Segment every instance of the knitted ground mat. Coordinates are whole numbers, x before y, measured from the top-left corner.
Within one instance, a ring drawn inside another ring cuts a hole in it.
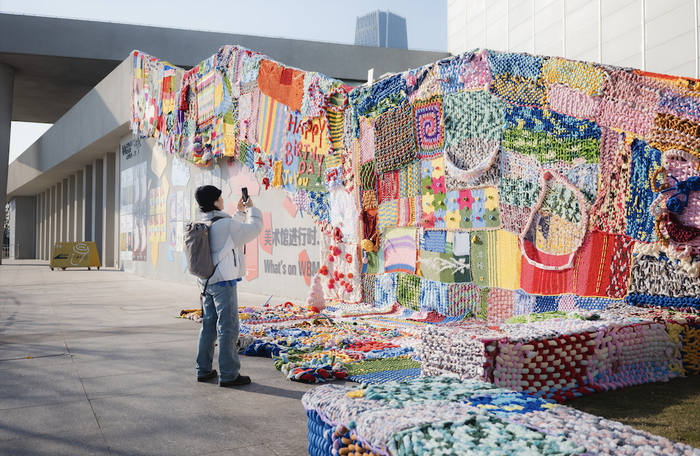
[[[603,390],[607,391],[638,384],[666,380],[695,371],[698,355],[696,330],[693,324],[679,324],[672,321],[654,321],[604,312],[597,314],[577,310],[561,316],[565,312],[552,312],[548,319],[533,313],[539,321],[501,324],[499,332],[483,330],[460,330],[459,326],[426,328],[422,333],[422,347],[423,375],[455,374],[462,378],[477,378],[503,387],[562,402]],[[509,322],[528,320],[526,318],[512,318]]]
[[[525,395],[508,391],[483,382],[472,380],[461,381],[455,377],[441,376],[358,387],[327,385],[313,389],[303,396],[302,402],[307,412],[310,455],[364,454],[377,456],[425,454],[457,455],[516,454],[544,455],[603,454],[700,455],[700,450],[579,411]]]

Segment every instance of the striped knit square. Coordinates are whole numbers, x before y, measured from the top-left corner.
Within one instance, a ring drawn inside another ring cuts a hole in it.
[[[417,196],[421,195],[420,186],[420,162],[417,161],[399,170],[399,197],[405,198]]]
[[[481,297],[479,288],[472,283],[455,283],[447,285],[448,291],[448,298],[449,304],[446,315],[449,316],[476,316],[481,305]]]
[[[375,172],[374,160],[360,165],[360,181],[361,187],[363,191],[375,190],[377,186],[377,176]]]
[[[378,192],[379,204],[400,198],[399,197],[399,171],[390,171],[379,176],[377,180],[378,186]]]
[[[437,95],[425,100],[416,100],[413,104],[413,108],[415,117],[416,135],[420,151],[434,151],[442,148],[444,143],[444,130],[442,108],[442,97]]]
[[[416,142],[413,125],[413,115],[410,103],[403,104],[383,114],[376,119],[374,127],[375,141],[375,159],[377,172],[382,173],[399,169],[416,160],[417,156]]]
[[[385,272],[399,272],[414,273],[416,264],[416,242],[415,240],[416,232],[415,228],[392,228],[386,230],[384,245],[383,244],[385,259],[384,268]]]
[[[403,227],[404,226],[417,226],[421,216],[421,197],[415,196],[416,197],[404,198],[400,198],[397,200],[398,214],[397,226]]]
[[[362,276],[362,301],[366,304],[373,306],[375,302],[375,288],[376,276],[372,275],[364,274]]]
[[[399,273],[397,276],[397,300],[402,306],[415,311],[419,311],[419,306],[421,294],[421,278],[413,274]]]
[[[379,205],[378,210],[378,215],[377,230],[381,232],[382,231],[388,228],[392,228],[398,226],[398,211],[397,200],[392,200]]]

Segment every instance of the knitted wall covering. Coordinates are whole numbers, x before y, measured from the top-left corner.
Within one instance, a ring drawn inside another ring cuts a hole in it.
[[[385,240],[383,245],[385,258],[384,269],[387,272],[399,272],[414,273],[416,265],[416,228],[393,228],[386,231],[385,236]]]
[[[405,103],[392,110],[386,112],[376,119],[374,126],[375,144],[375,158],[376,172],[381,173],[399,169],[414,161],[417,156],[416,141],[413,124],[414,120],[410,103]]]
[[[514,315],[514,291],[494,287],[489,289],[487,313],[487,321],[489,326],[499,326],[500,324]]]
[[[590,96],[579,90],[560,84],[554,84],[550,83],[547,87],[547,95],[548,103],[547,108],[553,111],[577,118],[593,120],[598,110],[599,97]]]
[[[621,234],[626,233],[627,196],[629,192],[631,153],[630,145],[625,134],[620,134],[616,146],[610,143],[610,147],[617,147],[616,154],[604,157],[608,160],[602,164],[603,169],[608,169],[610,173],[602,175],[601,183],[597,199],[590,211],[591,226],[610,233]]]
[[[333,238],[326,236],[321,236],[320,250],[323,254],[321,261],[321,268],[325,270],[321,274],[322,287],[325,299],[330,299],[353,303],[362,302],[362,285],[360,269],[362,262],[359,252],[358,244],[335,242]]]
[[[302,101],[304,94],[304,72],[279,65],[276,62],[265,59],[261,61],[258,77],[258,85],[262,93],[291,108],[297,111],[301,110]]]
[[[380,204],[392,200],[399,199],[399,171],[391,171],[386,173],[379,175],[377,181],[377,192]]]
[[[377,230],[381,232],[385,231],[387,228],[398,227],[398,200],[391,200],[389,201],[378,205],[378,213]]]
[[[631,264],[631,274],[629,288],[629,295],[646,295],[658,297],[656,305],[667,306],[672,305],[674,298],[696,298],[700,296],[700,277],[691,278],[678,261],[662,256],[656,258],[648,255],[636,254]]]
[[[419,150],[424,151],[433,151],[441,149],[444,145],[443,106],[441,96],[434,96],[426,100],[416,100],[413,104],[413,110],[415,117],[416,138]]]
[[[500,140],[503,126],[503,117],[506,105],[503,101],[485,91],[478,90],[471,92],[460,92],[443,96],[443,105],[445,132],[445,147],[456,146],[461,140],[474,138]]]
[[[426,279],[446,283],[457,282],[459,283],[472,281],[469,255],[456,256],[451,253],[441,253],[425,250],[420,250],[420,268],[422,276]]]
[[[603,86],[601,99],[595,121],[601,126],[616,128],[642,136],[648,135],[652,130],[659,102],[659,96],[654,83],[648,78],[621,70],[613,70],[608,73],[608,77]]]
[[[470,257],[471,261],[472,281],[480,287],[498,286],[502,288],[515,289],[520,288],[520,274],[517,266],[520,261],[520,257],[517,237],[505,231],[498,230],[496,231],[476,231],[471,233]]]
[[[258,131],[257,135],[260,140],[260,148],[278,160],[282,160],[284,155],[284,139],[287,129],[287,108],[282,104],[276,101],[268,95],[261,94],[260,99],[260,108],[258,116]]]
[[[499,74],[494,76],[490,89],[491,93],[508,102],[523,106],[542,107],[546,106],[547,102],[547,87],[540,79],[534,80],[524,77],[505,74]]]
[[[421,283],[421,278],[412,274],[399,273],[397,276],[397,300],[405,308],[415,311],[419,310]]]

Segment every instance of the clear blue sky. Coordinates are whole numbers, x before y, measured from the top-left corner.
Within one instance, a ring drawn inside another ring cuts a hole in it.
[[[346,43],[354,43],[355,17],[378,9],[391,11],[406,18],[407,24],[409,49],[447,51],[447,0],[349,0],[345,1],[327,0],[222,0],[215,2],[185,0],[0,0],[0,12],[16,13],[118,22],[191,29]],[[14,159],[38,138],[50,126],[13,122],[11,135],[10,160]],[[202,59],[209,57],[203,54]]]

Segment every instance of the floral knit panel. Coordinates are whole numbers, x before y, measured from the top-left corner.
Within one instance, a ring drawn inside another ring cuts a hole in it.
[[[443,105],[445,132],[445,147],[458,145],[464,139],[476,138],[494,140],[500,140],[502,136],[503,120],[506,104],[501,100],[485,91],[478,90],[471,92],[462,92],[446,95],[443,99]]]
[[[452,190],[468,188],[477,188],[498,185],[500,158],[499,160],[500,142],[496,140],[476,139],[464,139],[460,143],[445,150],[446,186],[448,190]]]
[[[444,144],[443,105],[441,96],[434,96],[426,100],[416,100],[413,104],[413,108],[415,117],[416,135],[418,144],[418,148],[422,151],[433,151],[441,149]]]
[[[442,158],[421,162],[421,176],[422,207],[421,225],[425,228],[446,228],[446,204],[445,202],[446,196],[444,166],[444,162]]]
[[[604,165],[610,169],[610,174],[603,174],[601,178],[601,185],[596,202],[591,209],[590,216],[591,226],[605,232],[616,234],[624,234],[626,230],[627,210],[627,200],[629,193],[631,157],[630,146],[626,142],[624,133],[619,136],[617,147],[618,147],[617,155],[610,157],[613,163]]]
[[[588,162],[598,162],[600,153],[600,130],[594,122],[576,118],[546,110],[509,105],[505,111],[506,126],[503,139],[503,147],[520,153],[535,156],[540,163],[547,163],[559,161],[572,162],[577,159],[582,159]]]
[[[504,229],[515,234],[520,234],[535,204],[540,192],[539,173],[539,165],[532,157],[524,156],[512,151],[503,150],[501,154],[499,189],[499,212]]]
[[[636,139],[632,142],[631,149],[632,159],[628,200],[632,203],[627,206],[626,234],[635,239],[647,243],[656,241],[656,235],[654,229],[655,220],[650,211],[651,205],[657,195],[652,189],[651,185],[654,175],[661,166],[662,156],[660,151],[651,147],[643,141]]]
[[[388,171],[397,170],[415,161],[417,157],[416,141],[414,133],[412,109],[410,103],[404,103],[376,119],[374,127],[375,141],[375,161],[377,173],[383,173]]]
[[[596,119],[598,125],[622,130],[641,136],[645,136],[649,134],[654,126],[654,121],[659,103],[659,96],[657,88],[653,86],[649,78],[621,70],[611,70],[603,86],[602,93],[602,98],[599,104]]]

